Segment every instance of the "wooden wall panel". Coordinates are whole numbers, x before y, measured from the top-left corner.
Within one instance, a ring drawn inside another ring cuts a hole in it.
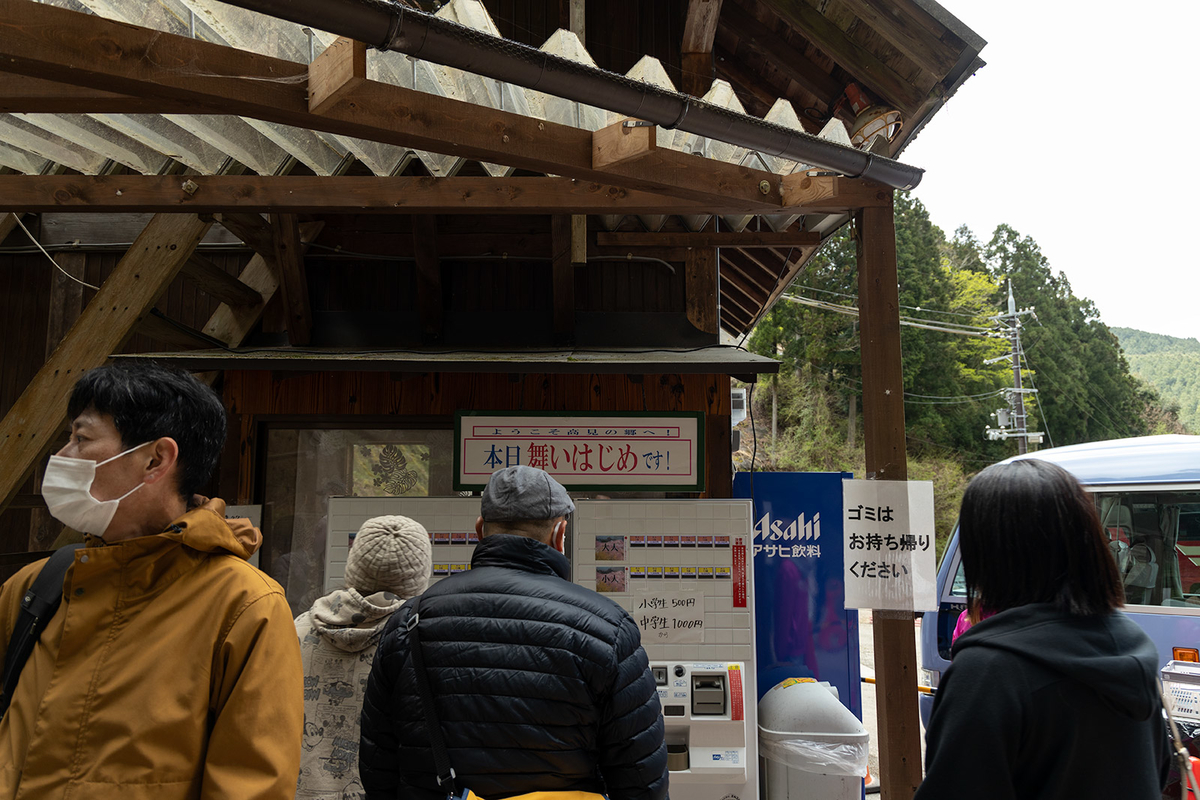
[[[44,362],[54,267],[40,253],[35,255],[0,255],[0,416],[7,413]],[[23,552],[29,549],[32,525],[37,523],[34,508],[13,508],[0,515],[0,553]],[[31,478],[21,490],[21,494],[33,494],[36,484]]]
[[[446,373],[317,372],[226,371],[223,392],[228,410],[240,423],[241,441],[227,445],[238,447],[238,476],[221,475],[222,487],[237,486],[238,502],[249,502],[254,494],[257,449],[254,444],[257,423],[271,417],[306,418],[305,422],[337,426],[356,417],[418,417],[447,423],[458,409],[516,410],[558,412],[583,411],[703,411],[706,415],[706,470],[709,496],[728,497],[731,491],[729,378],[724,375],[654,375],[636,376],[601,374],[560,375],[554,374]]]

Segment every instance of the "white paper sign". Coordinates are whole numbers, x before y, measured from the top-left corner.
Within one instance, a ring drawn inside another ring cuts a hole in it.
[[[568,488],[605,488],[622,491],[698,491],[704,488],[703,455],[705,428],[700,412],[645,414],[578,414],[567,416],[544,414],[488,414],[460,411],[456,417],[455,489],[482,489],[494,471],[519,464],[542,468]]]
[[[845,608],[916,611],[936,610],[936,568],[933,487],[930,481],[843,480]]]
[[[631,614],[641,630],[642,643],[647,644],[688,643],[702,643],[704,639],[704,595],[698,592],[666,591],[647,590],[634,596]]]

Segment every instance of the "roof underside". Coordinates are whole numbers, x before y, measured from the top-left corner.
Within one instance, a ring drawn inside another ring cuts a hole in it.
[[[586,15],[588,50],[573,32],[562,29],[558,1],[450,0],[436,14],[479,31],[509,37],[570,59],[594,64],[661,87],[703,94],[704,100],[852,147],[848,128],[856,117],[845,96],[847,84],[856,83],[870,101],[900,111],[905,123],[891,142],[881,138],[857,144],[894,157],[978,66],[982,41],[930,0],[688,0],[592,2]],[[5,173],[109,175],[136,174],[487,177],[501,179],[532,174],[512,166],[238,116],[171,113],[0,113],[0,166]],[[335,36],[210,0],[48,0],[48,5],[304,64],[335,42]],[[593,132],[619,119],[610,112],[398,54],[371,50],[367,57],[367,79]],[[722,252],[721,325],[731,333],[747,332],[817,248],[726,250]],[[657,147],[783,175],[809,172],[814,168],[679,131],[657,129]],[[846,220],[845,214],[737,214],[718,215],[717,230],[814,231],[826,237]],[[713,213],[682,215],[600,215],[604,230],[629,230],[631,217],[648,231],[713,229]],[[697,54],[708,58],[709,74],[696,76]]]

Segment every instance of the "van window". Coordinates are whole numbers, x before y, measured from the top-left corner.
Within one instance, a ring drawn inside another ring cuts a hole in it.
[[[1123,579],[1127,605],[1177,606],[1200,605],[1200,492],[1145,491],[1141,492],[1097,492],[1093,495],[1110,548]]]

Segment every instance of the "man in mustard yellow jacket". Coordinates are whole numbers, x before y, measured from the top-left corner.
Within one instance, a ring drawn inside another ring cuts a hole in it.
[[[192,497],[210,478],[225,440],[225,412],[217,395],[187,374],[151,366],[105,367],[88,372],[75,387],[67,410],[73,421],[70,441],[48,464],[42,490],[51,513],[67,526],[86,534],[63,583],[63,600],[19,676],[10,707],[0,722],[0,799],[138,800],[292,798],[297,781],[303,725],[301,658],[289,608],[280,586],[245,561],[261,545],[261,534],[247,524],[231,528],[224,518],[224,502]],[[45,562],[28,565],[0,588],[0,659],[9,641],[23,597]]]

